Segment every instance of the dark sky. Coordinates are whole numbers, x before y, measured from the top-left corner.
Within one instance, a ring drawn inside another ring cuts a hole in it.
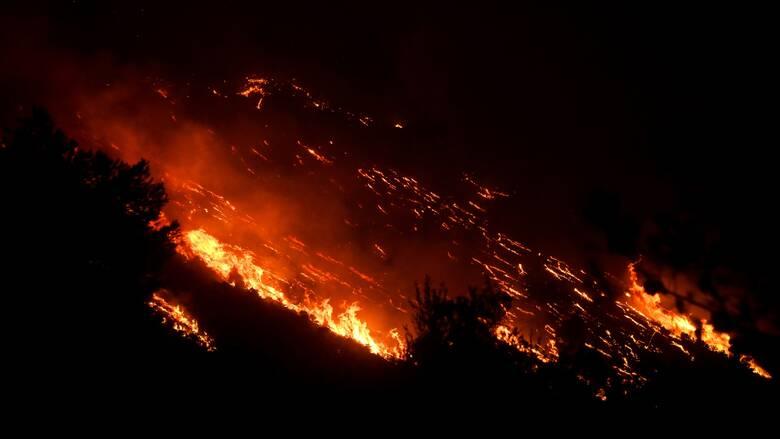
[[[146,67],[173,78],[218,78],[261,70],[281,72],[347,104],[373,114],[400,114],[424,133],[425,148],[413,147],[419,161],[427,166],[445,152],[454,163],[466,163],[476,171],[491,175],[532,202],[545,204],[550,190],[556,190],[555,203],[574,203],[573,186],[632,187],[640,198],[665,198],[686,188],[704,190],[717,188],[741,167],[756,168],[747,184],[761,186],[757,175],[770,170],[760,158],[772,144],[765,136],[770,117],[772,35],[766,13],[705,7],[631,6],[571,7],[547,3],[503,6],[483,2],[476,8],[395,3],[384,5],[293,5],[286,7],[225,2],[197,5],[182,3],[75,1],[9,8],[40,26],[35,30],[54,48],[90,55],[109,56],[115,63]],[[15,26],[9,34],[24,33],[24,22],[4,14]]]
[[[525,241],[559,255],[599,245],[601,235],[611,236],[611,251],[631,256],[644,251],[625,222],[643,225],[665,216],[681,221],[718,243],[717,257],[755,278],[769,279],[774,267],[770,256],[776,247],[774,130],[777,72],[773,69],[777,33],[768,11],[640,2],[577,6],[545,2],[502,5],[487,2],[461,7],[446,3],[424,6],[411,2],[271,5],[263,2],[132,2],[73,1],[3,6],[1,34],[5,75],[28,62],[24,44],[86,59],[99,59],[180,81],[214,80],[261,71],[295,78],[343,105],[382,117],[403,117],[414,136],[392,154],[398,165],[418,174],[443,175],[469,170],[513,193],[512,201],[498,218],[499,228],[522,230]],[[4,110],[19,104],[15,86],[4,80],[2,92]],[[694,253],[704,251],[695,238],[682,246]],[[582,213],[594,204],[604,217],[593,219]]]

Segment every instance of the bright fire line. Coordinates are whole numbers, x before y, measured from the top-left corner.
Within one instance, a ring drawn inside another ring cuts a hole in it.
[[[396,328],[390,331],[389,335],[395,345],[386,345],[373,337],[367,323],[357,317],[360,308],[357,303],[351,303],[341,314],[336,314],[328,299],[317,302],[294,303],[283,292],[269,284],[264,278],[266,271],[255,263],[253,253],[237,246],[225,244],[202,229],[186,231],[183,235],[183,242],[178,251],[186,257],[198,256],[225,281],[229,281],[230,275],[235,271],[252,290],[261,298],[275,301],[286,308],[296,312],[305,312],[313,322],[325,327],[337,335],[351,339],[366,347],[373,353],[389,359],[402,357],[405,350],[405,344]]]

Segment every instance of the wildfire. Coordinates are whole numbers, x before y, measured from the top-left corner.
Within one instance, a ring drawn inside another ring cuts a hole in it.
[[[294,303],[279,289],[271,285],[271,273],[256,265],[253,253],[240,247],[222,243],[218,239],[201,229],[185,232],[183,246],[179,248],[180,253],[188,257],[197,256],[226,281],[230,279],[233,272],[238,273],[247,286],[263,299],[272,300],[295,312],[304,312],[316,323],[327,328],[336,334],[353,340],[365,346],[373,353],[386,358],[401,358],[406,347],[397,330],[391,330],[388,337],[394,342],[391,346],[378,341],[373,337],[367,323],[356,316],[361,308],[355,303],[349,304],[341,314],[336,314],[328,299],[316,302],[307,297],[302,303]],[[279,279],[278,275],[273,275],[272,279]]]
[[[216,351],[216,347],[214,341],[205,331],[201,330],[196,319],[191,316],[179,305],[174,305],[165,300],[159,292],[153,294],[148,304],[150,308],[161,315],[164,324],[170,321],[174,330],[180,333],[186,338],[196,341],[201,347],[210,352]]]
[[[544,362],[557,361],[560,326],[573,317],[584,321],[584,346],[603,356],[615,373],[610,384],[639,385],[646,381],[638,366],[644,352],[692,352],[690,342],[699,339],[714,351],[732,357],[730,335],[716,331],[712,324],[663,308],[659,297],[647,293],[639,283],[633,266],[629,267],[631,283],[627,291],[628,300],[608,300],[597,277],[530,248],[489,223],[492,206],[513,195],[467,174],[462,174],[453,190],[421,177],[388,167],[340,146],[350,144],[349,134],[405,128],[406,121],[377,119],[330,103],[295,82],[255,76],[243,79],[230,93],[209,87],[204,92],[217,108],[233,108],[232,103],[248,100],[258,110],[247,116],[262,130],[245,137],[240,129],[223,138],[232,125],[215,128],[194,118],[187,128],[202,131],[213,160],[219,179],[191,180],[203,170],[200,159],[191,168],[168,168],[164,179],[171,198],[167,216],[180,220],[184,231],[178,251],[190,258],[200,258],[226,282],[241,282],[263,299],[272,300],[292,311],[306,313],[313,322],[367,347],[372,352],[385,358],[401,358],[406,345],[396,330],[379,329],[371,319],[372,332],[356,299],[371,313],[399,328],[407,322],[408,310],[404,287],[429,266],[440,267],[445,281],[461,275],[478,281],[481,273],[497,288],[515,299],[495,337]],[[346,236],[335,245],[317,240],[296,226],[277,231],[274,223],[252,207],[256,191],[269,191],[279,206],[292,205],[291,212],[307,211],[314,197],[332,197],[325,201],[346,208],[324,213],[318,224],[333,227],[334,236]],[[326,113],[352,123],[339,125],[336,132],[313,136],[306,132],[288,133],[289,125],[278,126],[273,96],[289,98],[308,115]],[[173,87],[158,90],[160,105],[171,107],[177,97]],[[247,238],[242,247],[215,238],[223,231]],[[741,361],[762,377],[770,376],[747,356]],[[419,260],[411,260],[409,249],[420,250]],[[353,295],[341,306],[332,298]],[[304,181],[289,182],[289,177],[300,175]]]

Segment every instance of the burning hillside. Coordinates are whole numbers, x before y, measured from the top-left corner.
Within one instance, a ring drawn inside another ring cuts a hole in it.
[[[589,399],[619,401],[657,385],[675,387],[703,370],[700,383],[725,369],[739,377],[728,383],[775,386],[776,355],[770,346],[778,337],[772,258],[760,255],[767,224],[762,185],[728,180],[730,161],[705,148],[682,153],[681,143],[708,144],[681,110],[676,123],[658,95],[676,103],[691,84],[668,90],[638,59],[620,68],[599,60],[605,47],[633,60],[623,48],[578,36],[583,31],[555,13],[529,9],[524,21],[490,11],[483,25],[468,13],[450,11],[451,17],[398,8],[375,30],[369,19],[323,19],[320,9],[286,15],[259,5],[237,14],[229,7],[200,10],[169,10],[183,19],[181,35],[171,36],[169,16],[149,14],[140,6],[73,5],[61,9],[78,23],[30,14],[2,17],[0,50],[14,65],[0,75],[1,121],[27,114],[33,101],[44,106],[56,122],[38,112],[18,130],[5,132],[0,151],[7,158],[5,187],[16,227],[44,232],[31,248],[51,247],[55,275],[77,288],[82,277],[88,285],[80,301],[120,312],[97,313],[104,330],[96,339],[130,340],[136,331],[159,352],[195,352],[209,361],[248,351],[270,365],[273,352],[316,365],[320,356],[333,360],[328,371],[339,371],[339,361],[369,362],[378,376],[390,370],[430,382],[428,365],[475,352],[485,353],[485,362],[464,360],[464,370],[490,371],[489,364],[510,365],[508,375],[536,374],[542,394],[584,388]],[[38,294],[39,303],[68,303],[66,296]],[[309,356],[298,356],[308,338],[322,342]],[[426,343],[435,355],[421,361],[414,352]],[[144,312],[143,322],[128,324],[137,304]],[[240,31],[221,40],[222,21]],[[84,319],[62,314],[57,326]],[[297,344],[283,347],[286,338],[260,331],[282,332]],[[461,373],[455,370],[441,380],[445,387]],[[459,350],[450,333],[474,350]],[[106,44],[94,33],[113,33]],[[76,341],[91,332],[81,326]],[[100,296],[114,287],[123,294]]]
[[[383,121],[338,107],[316,96],[298,83],[251,76],[241,83],[176,92],[177,88],[156,80],[137,91],[150,101],[148,114],[169,115],[147,127],[131,125],[124,115],[105,115],[105,110],[137,98],[122,92],[98,96],[99,111],[88,108],[77,113],[78,130],[108,151],[128,159],[150,157],[168,187],[173,200],[165,216],[180,219],[184,232],[178,251],[188,258],[200,258],[223,280],[252,290],[262,300],[271,300],[295,312],[304,312],[312,321],[367,347],[371,352],[387,358],[402,358],[404,350],[403,329],[409,323],[409,280],[429,273],[452,282],[478,284],[485,278],[514,299],[505,322],[495,336],[546,362],[558,360],[560,343],[567,343],[560,328],[573,318],[584,322],[583,344],[609,363],[619,386],[640,386],[646,379],[638,363],[642,352],[661,352],[692,357],[691,343],[702,342],[712,351],[731,356],[730,335],[716,330],[713,325],[662,305],[659,296],[644,292],[632,264],[609,285],[553,256],[540,253],[491,225],[491,205],[512,200],[511,193],[481,184],[474,175],[465,173],[439,191],[430,190],[424,178],[379,165],[367,150],[354,150],[355,138],[382,137],[398,129],[396,120]],[[225,127],[225,133],[199,119],[195,102],[208,107],[209,117]],[[286,131],[292,120],[308,120],[315,126],[311,133]],[[760,376],[770,376],[751,359],[750,367]],[[616,286],[626,292],[615,297],[605,290]],[[247,133],[231,131],[236,119]],[[173,163],[165,158],[177,154]]]

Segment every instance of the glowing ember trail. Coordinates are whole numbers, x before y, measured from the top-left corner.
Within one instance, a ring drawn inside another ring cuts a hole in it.
[[[353,340],[369,348],[371,352],[386,358],[402,358],[405,346],[397,330],[391,330],[389,336],[394,341],[394,345],[388,346],[375,340],[372,336],[367,323],[356,317],[361,308],[355,303],[349,304],[342,313],[334,316],[334,309],[327,298],[318,303],[314,302],[307,297],[302,303],[294,303],[281,291],[270,284],[272,282],[270,273],[255,264],[253,253],[239,247],[224,244],[203,230],[195,230],[184,233],[184,247],[179,247],[179,252],[188,257],[196,256],[200,258],[226,281],[230,279],[231,273],[236,272],[243,280],[260,298],[272,300],[293,311],[307,313],[312,321],[327,328],[336,334]]]
[[[164,299],[161,294],[158,292],[153,294],[148,304],[151,309],[162,316],[163,325],[170,321],[174,330],[181,334],[184,338],[192,339],[207,351],[212,352],[216,350],[215,342],[205,331],[201,330],[197,321],[191,316],[179,305],[173,305]]]

